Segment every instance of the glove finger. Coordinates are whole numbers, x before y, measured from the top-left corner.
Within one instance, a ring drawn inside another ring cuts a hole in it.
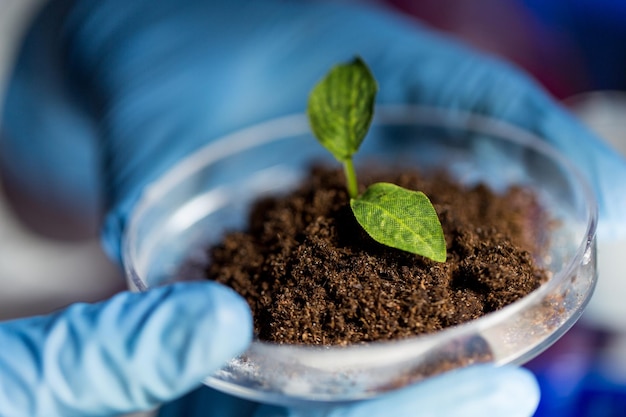
[[[155,289],[144,293],[122,293],[100,304],[76,304],[55,315],[10,321],[0,325],[0,374],[0,411],[3,416],[60,416],[105,415],[147,409],[177,397],[200,385],[202,380],[229,359],[242,352],[252,338],[251,316],[247,304],[231,290],[214,283],[184,283]]]
[[[598,201],[599,209],[598,236],[600,242],[625,241],[626,237],[626,217],[623,212],[626,205],[626,159],[612,147],[589,132],[585,126],[564,110],[555,111],[551,113],[545,110],[543,119],[539,116],[531,119],[528,124],[537,123],[540,134],[559,149],[581,170],[591,186]]]
[[[450,372],[404,389],[373,400],[361,402],[346,406],[321,408],[316,410],[306,406],[300,409],[288,409],[270,406],[260,407],[255,417],[295,417],[299,416],[322,417],[384,417],[388,416],[401,417],[481,417],[486,416],[527,417],[533,414],[539,402],[539,389],[535,379],[529,371],[522,368],[506,367],[494,367],[490,365],[479,365]]]

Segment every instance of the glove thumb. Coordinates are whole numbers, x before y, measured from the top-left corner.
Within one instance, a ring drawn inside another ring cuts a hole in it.
[[[231,290],[216,283],[193,283],[187,282],[154,289],[144,293],[122,293],[100,304],[76,304],[57,314],[0,323],[0,415],[5,417],[20,416],[60,416],[109,415],[148,409],[178,397],[201,385],[202,379],[218,369],[224,362],[242,352],[251,340],[252,322],[247,304]]]
[[[539,388],[536,380],[528,369],[509,366],[497,367],[490,364],[482,364],[449,372],[369,401],[364,401],[337,407],[321,408],[314,411],[303,408],[287,410],[272,406],[261,406],[254,417],[293,417],[301,415],[320,417],[359,417],[382,416],[407,417],[474,417],[491,416],[528,417],[533,415],[539,403]]]

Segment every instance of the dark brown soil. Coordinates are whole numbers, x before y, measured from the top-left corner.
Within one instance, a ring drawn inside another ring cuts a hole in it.
[[[264,199],[256,204],[250,215],[249,230],[232,232],[218,245],[210,249],[211,264],[205,269],[206,277],[231,286],[248,300],[254,315],[256,335],[262,340],[280,343],[326,345],[342,345],[385,339],[402,338],[432,332],[469,321],[505,306],[525,296],[547,280],[547,273],[535,262],[541,256],[548,222],[534,196],[526,189],[512,188],[500,196],[481,185],[467,190],[442,174],[427,179],[414,172],[389,175],[360,173],[363,185],[378,181],[386,181],[427,193],[438,212],[447,241],[448,259],[444,264],[375,243],[361,228],[352,215],[342,172],[317,166],[313,168],[309,181],[289,195]]]

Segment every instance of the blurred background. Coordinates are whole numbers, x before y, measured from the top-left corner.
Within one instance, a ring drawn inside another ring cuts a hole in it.
[[[568,107],[604,139],[626,155],[626,0],[381,0],[401,12],[419,19],[480,49],[512,61],[534,76],[554,97]],[[626,416],[626,267],[626,242],[599,242],[599,284],[590,306],[581,321],[555,345],[526,366],[536,374],[542,387],[542,401],[536,416]],[[14,193],[0,188],[0,320],[50,312],[77,301],[94,301],[105,298],[126,288],[121,273],[106,257],[100,248],[96,230],[72,234],[63,239],[43,232],[45,228],[32,228],[23,219],[31,218],[27,202],[15,202]],[[25,26],[45,0],[0,0],[0,98],[18,42]],[[40,226],[47,221],[45,212],[36,214]]]
[[[2,187],[0,180],[0,320],[35,314],[44,314],[77,301],[94,301],[107,297],[124,288],[124,282],[118,269],[105,256],[101,250],[95,229],[90,233],[67,233],[73,238],[61,239],[46,232],[40,225],[53,221],[46,216],[46,212],[28,213],[31,207],[15,198],[7,198],[8,190]],[[1,97],[16,48],[23,31],[33,15],[46,0],[0,0],[0,93]],[[22,219],[36,216],[39,227],[32,229],[31,221],[24,223]],[[57,225],[69,229],[72,225]]]

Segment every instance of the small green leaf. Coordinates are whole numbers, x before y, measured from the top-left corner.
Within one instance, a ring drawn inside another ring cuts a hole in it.
[[[375,96],[378,88],[375,80],[366,64],[359,58],[355,58],[352,62],[333,67],[323,80],[315,86],[309,97],[307,111],[311,128],[318,141],[341,162],[348,160],[358,149],[368,131],[373,115]]]
[[[359,197],[351,199],[351,207],[358,222],[373,239],[385,245],[420,255],[439,262],[446,262],[446,245],[443,231],[436,212],[430,201],[423,192],[411,191],[390,183],[377,183],[372,185]]]

